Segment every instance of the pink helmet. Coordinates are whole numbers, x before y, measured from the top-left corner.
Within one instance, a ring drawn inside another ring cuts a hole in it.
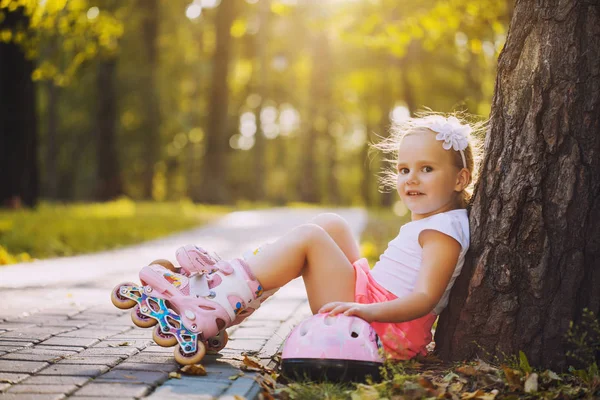
[[[360,318],[342,315],[330,316],[326,314],[316,314],[303,321],[291,331],[283,347],[282,360],[282,371],[284,375],[301,379],[340,381],[363,381],[368,374],[377,379],[379,376],[379,369],[382,365],[383,360],[379,352],[378,337],[370,324]]]

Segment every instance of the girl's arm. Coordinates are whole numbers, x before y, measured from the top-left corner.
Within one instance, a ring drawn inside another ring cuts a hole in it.
[[[321,308],[319,312],[329,312],[332,316],[341,313],[357,316],[369,322],[400,322],[412,320],[426,315],[432,311],[441,298],[451,278],[457,263],[462,246],[453,238],[436,230],[423,230],[419,237],[419,242],[423,249],[423,255],[420,273],[412,293],[399,299],[382,303],[364,304],[345,302],[335,302],[327,304]]]

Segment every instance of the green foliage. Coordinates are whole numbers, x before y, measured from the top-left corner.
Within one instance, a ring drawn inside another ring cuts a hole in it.
[[[160,237],[175,232],[191,228],[209,222],[231,210],[221,206],[194,205],[190,202],[152,203],[137,203],[125,198],[108,203],[63,205],[43,203],[36,210],[18,210],[14,211],[0,210],[0,264],[8,264],[34,258],[42,258],[71,255],[116,248]]]
[[[598,359],[600,356],[600,321],[590,309],[583,308],[581,321],[578,325],[571,321],[566,336],[567,341],[571,348],[566,354],[580,367],[569,366],[569,371],[580,379],[588,388],[591,393],[600,391],[600,374],[598,366]]]
[[[94,6],[93,1],[83,0],[46,0],[42,1],[20,0],[0,0],[0,14],[20,10],[27,16],[29,24],[25,27],[16,27],[11,30],[1,30],[0,41],[13,42],[23,48],[27,57],[38,62],[32,77],[33,81],[44,80],[52,80],[58,86],[68,86],[75,77],[77,72],[84,63],[95,58],[101,53],[114,53],[117,49],[117,41],[123,33],[123,24],[112,11]]]
[[[400,217],[391,210],[377,209],[370,209],[368,212],[368,218],[366,226],[361,236],[361,255],[369,260],[369,264],[372,266],[379,260],[379,256],[384,252],[387,247],[389,242],[398,235],[401,225],[410,221],[410,216],[406,214]]]

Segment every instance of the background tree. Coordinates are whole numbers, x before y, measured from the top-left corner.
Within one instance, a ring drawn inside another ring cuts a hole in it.
[[[547,367],[565,367],[566,335],[570,321],[578,321],[585,306],[597,314],[600,310],[600,229],[597,222],[600,218],[600,40],[600,7],[597,3],[580,1],[560,2],[548,0],[539,2],[517,1],[505,48],[500,56],[491,116],[480,180],[471,210],[471,249],[464,271],[456,283],[449,307],[440,320],[435,340],[444,358],[461,359],[472,357],[480,347],[492,355],[501,357],[523,350],[532,364]]]

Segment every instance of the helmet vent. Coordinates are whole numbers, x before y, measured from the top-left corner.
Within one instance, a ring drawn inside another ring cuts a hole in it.
[[[351,337],[356,338],[360,335],[356,332],[351,332]]]

